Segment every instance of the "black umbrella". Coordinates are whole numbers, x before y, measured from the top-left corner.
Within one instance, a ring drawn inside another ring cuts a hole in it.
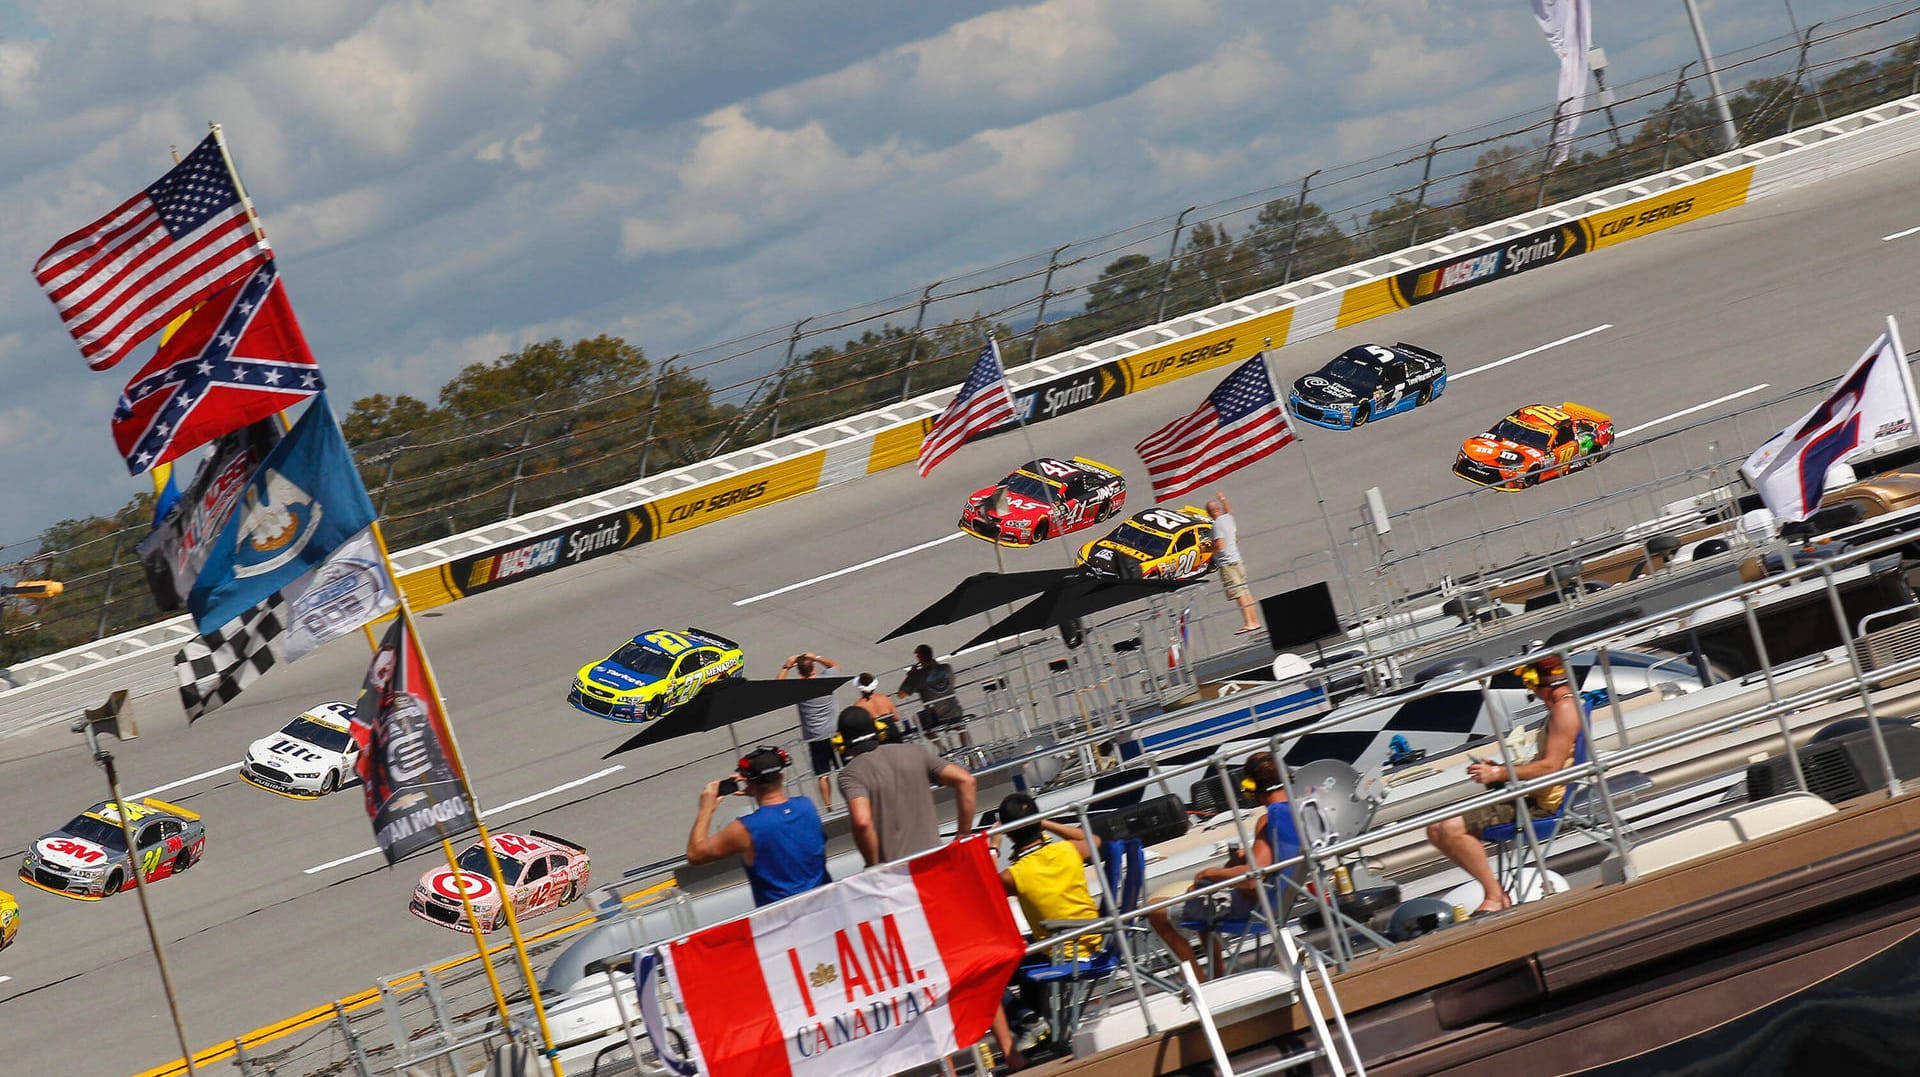
[[[877,641],[884,642],[904,635],[947,624],[1000,607],[1041,592],[1076,574],[1079,570],[1060,568],[1007,573],[983,572],[967,577],[941,598]]]
[[[682,736],[728,727],[730,736],[732,723],[797,704],[801,700],[829,694],[852,678],[848,676],[761,680],[738,677],[724,678],[705,688],[686,703],[665,715],[646,724],[641,731],[605,754],[603,758]]]
[[[1174,591],[1198,581],[1116,580],[1080,575],[1062,580],[1031,601],[964,644],[958,649],[963,650],[1026,632],[1070,625],[1089,614]]]

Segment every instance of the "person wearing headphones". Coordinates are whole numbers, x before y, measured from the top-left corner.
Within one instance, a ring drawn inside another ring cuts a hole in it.
[[[700,865],[736,855],[741,858],[756,908],[830,883],[826,866],[825,838],[819,815],[810,799],[789,797],[784,787],[784,772],[792,760],[782,748],[762,745],[738,761],[735,777],[709,782],[701,791],[698,810],[688,839],[686,855],[689,864]],[[755,809],[711,833],[711,822],[721,796],[736,794],[752,797]]]
[[[1301,844],[1276,757],[1269,751],[1259,751],[1248,757],[1242,768],[1241,788],[1244,796],[1262,810],[1250,857],[1235,848],[1222,866],[1203,868],[1194,876],[1191,889],[1245,876],[1252,868],[1263,868],[1298,857]],[[1228,909],[1220,910],[1212,896],[1189,899],[1182,908],[1180,921],[1189,926],[1200,925],[1200,933],[1213,942],[1213,924],[1222,919],[1245,919],[1260,910],[1254,879],[1244,879],[1239,886],[1219,893],[1230,894]],[[1173,922],[1168,908],[1149,912],[1149,924],[1178,959],[1192,966],[1198,980],[1208,979],[1192,947]]]
[[[1474,758],[1467,768],[1469,780],[1494,789],[1509,781],[1524,782],[1562,770],[1572,764],[1583,727],[1579,702],[1563,659],[1557,655],[1549,655],[1536,662],[1513,669],[1534,698],[1546,704],[1548,712],[1534,758],[1510,767],[1497,759]],[[1470,914],[1479,916],[1510,908],[1514,903],[1499,882],[1480,836],[1488,826],[1517,820],[1516,802],[1510,799],[1429,825],[1426,834],[1429,843],[1480,883],[1484,899]],[[1535,818],[1554,813],[1566,791],[1564,783],[1528,795],[1529,810]],[[1527,646],[1530,651],[1545,646],[1536,640]]]

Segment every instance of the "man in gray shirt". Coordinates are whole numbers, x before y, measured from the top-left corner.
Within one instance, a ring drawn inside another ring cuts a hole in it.
[[[886,863],[939,846],[940,839],[932,784],[937,783],[955,790],[957,836],[972,831],[977,783],[971,773],[918,744],[884,743],[874,716],[857,706],[841,711],[837,724],[847,760],[837,778],[846,801],[855,840],[867,865]]]
[[[1238,605],[1244,624],[1234,632],[1238,635],[1256,632],[1261,628],[1237,542],[1237,527],[1225,494],[1218,493],[1204,506],[1212,521],[1212,536],[1210,542],[1212,561],[1228,597]]]
[[[802,739],[807,743],[813,772],[816,775],[823,813],[831,809],[831,787],[828,775],[840,766],[831,741],[835,734],[836,704],[830,693],[801,700],[797,705]],[[837,663],[817,654],[801,653],[786,660],[775,679],[784,679],[791,673],[797,673],[801,679],[811,679],[825,669],[838,669]]]

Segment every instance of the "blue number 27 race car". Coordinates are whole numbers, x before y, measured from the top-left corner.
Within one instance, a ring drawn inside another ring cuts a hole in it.
[[[1295,380],[1289,395],[1289,408],[1299,420],[1330,429],[1348,429],[1431,402],[1443,393],[1448,375],[1444,362],[1439,354],[1402,342],[1390,347],[1370,343],[1348,349],[1319,370]]]

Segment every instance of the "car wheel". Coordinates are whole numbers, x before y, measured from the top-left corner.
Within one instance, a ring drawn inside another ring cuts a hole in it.
[[[194,864],[189,851],[183,850],[174,858],[171,873],[175,875],[181,874]]]
[[[340,777],[338,771],[329,771],[322,783],[320,791],[323,795],[331,793],[339,788]]]
[[[1370,415],[1370,405],[1363,404],[1354,411],[1353,426],[1356,428],[1363,426],[1369,421]]]
[[[121,870],[116,868],[106,877],[103,896],[109,896],[119,893],[126,884],[125,876]]]
[[[1037,543],[1048,538],[1050,534],[1050,525],[1048,521],[1043,520],[1036,524],[1033,534],[1033,541]]]
[[[578,884],[577,880],[570,883],[559,899],[559,906],[564,907],[572,903],[577,898]]]
[[[1415,400],[1415,407],[1423,406],[1431,402],[1433,395],[1432,389],[1430,387],[1421,389],[1416,395]]]
[[[1122,579],[1137,580],[1143,578],[1142,566],[1138,561],[1130,558],[1117,559],[1118,574]]]

